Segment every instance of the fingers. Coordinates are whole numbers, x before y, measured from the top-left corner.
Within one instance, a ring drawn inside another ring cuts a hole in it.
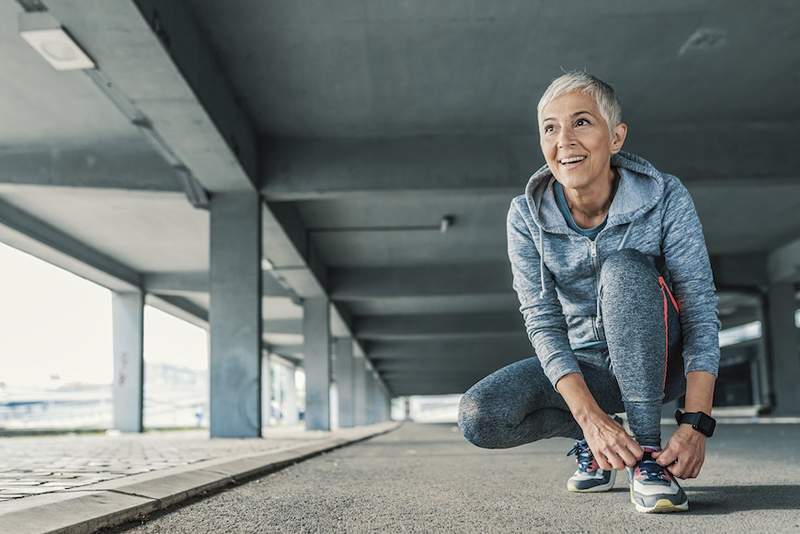
[[[612,465],[608,461],[603,453],[594,454],[595,459],[597,462],[599,467],[604,470],[612,470]]]
[[[653,453],[653,457],[655,458],[657,463],[662,466],[668,466],[674,463],[678,458],[677,450],[669,445],[668,444],[667,448],[657,453]]]

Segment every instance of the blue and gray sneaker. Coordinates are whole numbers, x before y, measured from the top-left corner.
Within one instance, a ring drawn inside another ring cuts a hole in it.
[[[567,456],[576,455],[576,460],[578,467],[574,474],[567,480],[567,487],[568,491],[577,492],[600,492],[610,490],[614,485],[616,472],[613,470],[606,470],[600,469],[586,441],[582,439],[576,441],[574,446],[567,454]]]
[[[642,460],[633,468],[627,468],[630,487],[630,498],[637,511],[648,513],[660,513],[688,511],[688,498],[680,486],[667,469],[659,465],[652,457],[651,453],[659,449],[648,447],[643,447],[644,453]]]

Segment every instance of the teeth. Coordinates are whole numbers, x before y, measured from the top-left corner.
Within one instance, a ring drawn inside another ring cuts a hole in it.
[[[576,162],[581,161],[586,158],[584,157],[586,156],[574,156],[576,157],[565,158],[561,160],[561,163],[564,164]]]

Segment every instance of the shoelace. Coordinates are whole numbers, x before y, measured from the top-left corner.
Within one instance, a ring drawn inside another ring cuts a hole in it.
[[[648,482],[670,482],[670,479],[664,467],[663,467],[654,461],[647,452],[639,466],[640,472],[644,474]]]
[[[572,449],[568,452],[566,456],[576,455],[578,465],[580,470],[585,472],[590,471],[591,464],[593,463],[593,455],[590,448],[585,440],[577,440]]]

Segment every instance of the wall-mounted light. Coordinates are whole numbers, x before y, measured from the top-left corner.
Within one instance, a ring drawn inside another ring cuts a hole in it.
[[[45,12],[20,13],[19,22],[19,32],[21,37],[57,70],[80,70],[93,69],[97,66],[92,60],[71,37],[53,16]]]
[[[447,215],[441,218],[439,230],[442,234],[446,233],[450,227],[453,223],[454,217],[450,215]]]

